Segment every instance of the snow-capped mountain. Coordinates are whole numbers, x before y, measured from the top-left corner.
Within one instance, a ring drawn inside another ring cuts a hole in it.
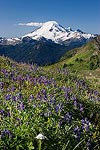
[[[64,44],[65,40],[66,42],[69,41],[71,38],[71,42],[74,38],[74,40],[77,39],[75,40],[80,40],[80,41],[84,39],[87,41],[91,38],[95,37],[93,36],[95,35],[85,33],[80,30],[79,29],[75,31],[70,28],[71,27],[65,28],[59,24],[55,21],[49,21],[44,23],[43,24],[39,29],[38,29],[28,34],[23,36],[22,38],[27,37],[29,37],[33,39],[34,40],[41,40],[39,39],[44,38],[48,40],[51,40],[56,43],[60,44]]]
[[[5,45],[7,43],[7,39],[5,38],[0,37],[0,45]]]
[[[23,42],[23,39],[28,40],[27,42],[31,40],[30,39],[39,41],[40,40],[44,42],[45,41],[51,41],[57,44],[61,44],[61,45],[63,44],[67,46],[73,43],[73,42],[75,43],[79,43],[83,44],[90,40],[90,39],[96,37],[92,34],[89,34],[84,32],[79,29],[75,31],[70,28],[71,27],[65,28],[59,24],[55,21],[49,21],[41,24],[43,25],[39,28],[30,33],[25,35],[20,38],[8,38],[10,39],[0,37],[0,45],[15,45]]]
[[[14,38],[8,39],[0,37],[0,55],[3,55],[11,58],[19,62],[31,63],[35,63],[39,65],[46,65],[51,64],[56,62],[69,50],[80,47],[88,41],[95,37],[95,35],[89,34],[86,33],[80,30],[79,29],[75,31],[70,28],[71,27],[65,28],[57,23],[56,21],[47,21],[49,22],[42,23],[41,27],[26,35],[20,38]]]
[[[8,46],[10,44],[11,45],[15,45],[20,43],[21,42],[21,38],[11,38],[7,39],[7,41]]]
[[[0,45],[15,45],[20,43],[21,42],[21,38],[4,38],[0,37]]]

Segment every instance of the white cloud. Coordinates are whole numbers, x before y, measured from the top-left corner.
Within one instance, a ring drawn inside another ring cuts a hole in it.
[[[32,22],[28,23],[18,23],[19,26],[33,26],[40,27],[44,24],[42,23],[35,22]]]

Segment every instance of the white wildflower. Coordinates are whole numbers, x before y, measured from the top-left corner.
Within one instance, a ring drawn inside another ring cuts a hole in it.
[[[46,139],[46,135],[45,137],[44,135],[40,133],[40,135],[39,133],[36,137],[36,139],[40,139],[41,140]]]

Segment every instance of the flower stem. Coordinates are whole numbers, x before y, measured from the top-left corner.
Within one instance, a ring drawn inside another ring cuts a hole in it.
[[[40,139],[39,140],[39,150],[41,150],[41,145],[42,143]]]

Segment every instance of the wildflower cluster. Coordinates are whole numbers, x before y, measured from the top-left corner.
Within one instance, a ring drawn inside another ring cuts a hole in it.
[[[35,65],[18,64],[3,58],[0,61],[2,67],[0,73],[0,150],[11,150],[9,149],[18,150],[16,149],[27,150],[38,149],[38,144],[37,140],[42,140],[40,146],[41,144],[42,149],[49,150],[55,150],[53,149],[61,150],[65,148],[71,150],[76,149],[80,149],[93,150],[91,149],[99,150],[99,131],[100,127],[99,125],[100,117],[99,119],[100,105],[100,93],[92,88],[87,81],[79,78],[74,74],[68,70],[64,68],[55,69],[49,70],[44,69]]]

